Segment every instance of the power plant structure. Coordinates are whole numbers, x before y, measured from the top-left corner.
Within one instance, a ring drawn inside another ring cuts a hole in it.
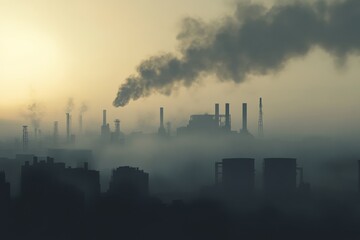
[[[178,127],[176,130],[176,135],[180,136],[189,134],[198,135],[209,135],[233,134],[234,137],[239,133],[242,136],[252,136],[248,128],[248,121],[247,117],[248,113],[247,103],[242,103],[242,127],[239,132],[238,131],[232,131],[232,122],[230,110],[230,103],[224,103],[224,113],[220,113],[220,104],[215,102],[213,114],[195,114],[191,115],[188,124],[183,127]],[[120,129],[120,119],[115,119],[114,129],[113,133],[107,120],[107,110],[103,109],[102,114],[101,137],[104,142],[125,142],[125,136]],[[159,127],[157,133],[160,136],[169,136],[171,131],[171,122],[165,122],[165,112],[164,107],[160,107],[159,118],[160,116]],[[71,145],[75,143],[76,136],[73,132],[72,125],[72,117],[70,112],[66,112],[66,121],[65,134],[66,136],[65,143]],[[51,136],[53,145],[59,144],[59,122],[55,121],[53,124],[53,135]],[[79,127],[79,135],[83,134],[83,115],[80,113],[78,121]],[[36,134],[34,137],[39,138],[41,132],[37,127],[35,130]],[[259,129],[262,129],[262,119],[262,114],[260,114]],[[262,100],[260,97],[260,113],[262,113]],[[23,138],[23,149],[26,149],[28,144],[25,143]],[[146,135],[139,131],[137,136],[142,136]],[[28,139],[28,134],[26,134],[26,138]]]
[[[217,102],[215,105],[215,114],[203,114],[191,115],[188,125],[185,127],[181,127],[177,128],[177,135],[190,134],[208,134],[231,133],[231,123],[230,104],[228,103],[225,104],[225,115],[220,114],[219,104]]]
[[[295,158],[264,158],[263,183],[263,191],[266,197],[286,197],[297,193],[306,194],[310,192],[310,184],[304,182],[303,171],[303,167],[297,167],[296,160]],[[253,195],[255,188],[255,158],[226,158],[219,162],[215,162],[215,186],[227,197],[244,197]],[[359,161],[359,192],[360,190],[360,159]],[[299,177],[297,177],[299,172]]]
[[[251,195],[254,191],[255,185],[255,159],[251,158],[227,158],[215,163],[215,184],[221,187],[225,194],[234,196],[247,196]]]
[[[120,125],[120,121],[119,119],[115,119],[114,123],[115,125],[115,131],[111,133],[111,142],[123,142],[123,133],[121,132]]]

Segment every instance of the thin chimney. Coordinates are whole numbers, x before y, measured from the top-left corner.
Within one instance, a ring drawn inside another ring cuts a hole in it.
[[[106,110],[103,110],[103,126],[106,126],[107,122],[106,115]]]
[[[54,124],[54,131],[53,136],[54,140],[54,144],[57,144],[58,142],[58,121],[55,121]]]
[[[83,116],[81,113],[79,116],[79,134],[81,135],[83,131]]]
[[[242,106],[242,131],[246,132],[248,131],[247,128],[247,103],[243,103]]]
[[[220,118],[219,113],[219,105],[217,102],[215,105],[215,120],[218,126],[219,126],[219,122]]]
[[[230,131],[231,129],[230,111],[230,105],[231,104],[227,103],[225,105],[225,129]]]
[[[23,150],[24,152],[28,150],[29,139],[28,138],[28,126],[24,125],[23,128]]]
[[[66,131],[67,143],[71,142],[70,141],[70,113],[66,113]]]
[[[121,120],[117,119],[115,121],[115,133],[118,135],[120,135],[120,121]]]
[[[162,106],[160,109],[160,128],[163,128],[164,126],[164,110]]]
[[[164,135],[162,136],[166,135],[166,133],[164,125],[164,108],[162,107],[160,107],[160,126],[158,131],[159,135]]]

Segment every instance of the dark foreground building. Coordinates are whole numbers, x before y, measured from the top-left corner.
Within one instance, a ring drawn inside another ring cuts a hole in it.
[[[149,174],[137,168],[127,166],[123,166],[113,170],[111,178],[108,192],[110,195],[114,195],[126,198],[146,197],[149,193]]]
[[[21,169],[21,195],[26,198],[43,199],[50,198],[54,195],[63,198],[75,196],[81,198],[87,202],[91,202],[95,200],[100,196],[99,171],[89,170],[86,162],[83,168],[74,168],[66,167],[64,163],[54,162],[53,158],[48,157],[44,160],[38,161],[38,157],[34,157],[32,166],[28,161]]]
[[[265,158],[264,161],[263,186],[265,194],[272,196],[281,196],[295,193],[297,187],[296,174],[297,167],[295,158]]]
[[[215,163],[215,180],[217,185],[220,185],[226,194],[235,195],[239,195],[244,196],[252,194],[254,192],[255,178],[254,158],[228,158],[226,159],[222,159],[222,162]]]
[[[6,181],[5,174],[5,172],[0,172],[0,209],[3,206],[7,205],[10,201],[10,183]]]

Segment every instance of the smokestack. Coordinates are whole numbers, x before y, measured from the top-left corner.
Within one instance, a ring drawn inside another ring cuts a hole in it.
[[[53,141],[54,139],[54,144],[57,144],[58,140],[58,121],[55,121],[54,124],[54,129],[53,138],[54,138]]]
[[[164,126],[164,111],[162,106],[160,109],[160,128],[163,128]]]
[[[244,133],[248,131],[247,128],[247,103],[243,103],[242,106],[242,130]]]
[[[166,133],[164,125],[164,111],[163,107],[160,107],[160,126],[158,131],[159,135],[163,135],[162,136],[166,135]]]
[[[23,150],[24,152],[28,150],[28,142],[29,144],[28,140],[29,142],[28,135],[28,129],[27,131],[28,126],[24,125],[23,128]]]
[[[215,120],[218,126],[219,126],[219,105],[217,102],[215,105]]]
[[[263,108],[262,99],[260,96],[259,103],[259,113],[258,128],[258,133],[259,137],[263,137],[264,136],[263,127]]]
[[[66,133],[67,141],[69,144],[70,140],[70,113],[66,113]]]
[[[230,131],[231,129],[230,111],[230,105],[231,104],[227,103],[225,105],[225,129]]]
[[[106,110],[103,110],[103,126],[106,126],[107,124],[106,114]]]
[[[34,136],[35,141],[39,140],[38,139],[38,129],[39,128],[35,127],[34,132],[35,135]]]
[[[107,112],[104,108],[103,113],[103,123],[101,127],[101,136],[104,138],[102,139],[106,141],[110,140],[111,135],[110,131],[110,127],[107,123],[106,114]]]
[[[115,121],[115,131],[116,135],[118,135],[119,137],[120,133],[120,121],[121,120],[117,119]]]
[[[167,133],[169,137],[171,134],[171,122],[167,122]]]
[[[42,133],[41,129],[38,129],[38,135],[37,133],[38,137],[38,140],[41,141]]]
[[[71,134],[70,138],[70,142],[71,144],[75,144],[76,135],[75,134]]]
[[[81,135],[82,134],[83,126],[83,117],[81,113],[79,116],[79,134]]]

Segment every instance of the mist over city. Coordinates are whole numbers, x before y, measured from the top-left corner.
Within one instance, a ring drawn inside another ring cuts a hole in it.
[[[360,31],[357,25],[360,20],[360,2],[355,0],[330,1],[326,0],[282,1],[275,0],[154,1],[90,1],[0,0],[0,239],[298,239],[360,239],[360,152],[359,69]]]

